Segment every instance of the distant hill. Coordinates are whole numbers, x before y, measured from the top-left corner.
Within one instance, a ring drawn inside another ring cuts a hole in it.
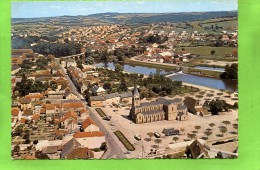
[[[34,18],[12,18],[12,20],[11,20],[13,24],[17,23],[32,22],[45,22],[58,21],[61,23],[63,22],[78,23],[82,22],[84,20],[89,19],[96,23],[98,26],[98,22],[100,22],[108,24],[131,24],[148,23],[171,22],[185,22],[198,21],[216,18],[226,18],[237,17],[238,14],[237,11],[223,11],[219,12],[208,12],[176,13],[114,13],[108,12],[110,13],[101,13],[84,16],[64,16],[56,17]]]
[[[89,15],[87,17],[97,18],[98,19],[107,20],[111,22],[119,24],[123,24],[127,23],[129,24],[144,23],[148,23],[169,22],[187,22],[203,20],[211,19],[216,18],[222,18],[237,17],[237,11],[224,11],[220,12],[202,12],[182,13],[104,13]]]

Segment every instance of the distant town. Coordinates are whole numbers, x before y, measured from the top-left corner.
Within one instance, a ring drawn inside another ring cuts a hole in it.
[[[105,13],[86,16],[70,16],[24,19],[12,18],[12,69],[11,73],[12,97],[11,121],[12,131],[12,159],[132,159],[136,158],[151,159],[160,159],[181,158],[186,159],[209,158],[238,158],[238,52],[237,11],[225,12],[188,13],[172,14],[135,14]]]

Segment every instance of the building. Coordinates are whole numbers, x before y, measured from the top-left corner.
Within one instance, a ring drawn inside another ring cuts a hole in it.
[[[178,98],[176,98],[172,100],[168,100],[161,98],[155,101],[151,102],[144,103],[140,103],[140,95],[138,91],[137,87],[135,87],[133,92],[132,101],[132,107],[130,111],[130,117],[134,122],[138,124],[152,122],[166,120],[170,121],[171,120],[177,120],[181,121],[182,120],[186,120],[188,117],[187,111],[187,107],[183,104],[182,99]]]

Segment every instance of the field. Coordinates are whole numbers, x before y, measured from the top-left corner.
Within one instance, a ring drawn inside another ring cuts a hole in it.
[[[209,57],[213,59],[214,58],[223,58],[227,55],[225,54],[232,54],[233,51],[238,49],[235,47],[216,47],[204,46],[201,46],[197,47],[184,47],[185,50],[193,54],[200,55],[203,57]],[[214,50],[215,50],[215,54],[211,55],[211,51]],[[178,47],[177,52],[179,52],[183,49],[181,48],[179,48]]]

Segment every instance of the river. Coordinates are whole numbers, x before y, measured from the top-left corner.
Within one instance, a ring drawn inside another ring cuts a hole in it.
[[[197,85],[204,86],[217,89],[222,89],[232,91],[237,91],[238,89],[237,81],[233,80],[225,80],[214,78],[204,77],[195,75],[187,74],[178,74],[168,77],[174,80],[181,81],[187,83]],[[124,71],[129,72],[147,75],[154,74],[166,75],[174,73],[173,72],[173,71],[161,69],[153,68],[142,66],[135,66],[127,64],[123,64]],[[109,62],[107,63],[101,63],[93,64],[97,67],[102,67],[106,68],[115,69],[114,63],[113,62]]]

